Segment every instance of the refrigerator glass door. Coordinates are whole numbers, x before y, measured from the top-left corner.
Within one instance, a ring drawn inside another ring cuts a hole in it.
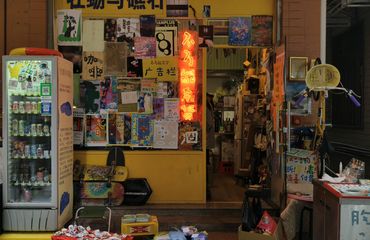
[[[52,64],[51,60],[26,60],[7,60],[4,65],[6,74],[6,91],[5,89],[7,107],[5,116],[7,126],[6,130],[7,142],[6,140],[7,161],[6,182],[7,186],[6,199],[6,204],[12,204],[20,206],[46,205],[51,203],[52,199],[52,181],[51,174],[56,174],[52,172],[51,155],[52,148],[51,139],[51,118],[52,114],[51,110]]]

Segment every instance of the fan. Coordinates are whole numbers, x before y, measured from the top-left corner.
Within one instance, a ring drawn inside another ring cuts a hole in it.
[[[313,66],[308,72],[305,79],[307,87],[311,90],[313,90],[316,88],[330,88],[337,87],[340,82],[340,75],[339,71],[335,66],[328,64],[318,64],[320,65]]]

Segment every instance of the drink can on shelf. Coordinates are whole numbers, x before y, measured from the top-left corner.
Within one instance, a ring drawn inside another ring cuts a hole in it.
[[[32,194],[31,190],[25,188],[23,193],[24,197],[24,201],[27,202],[31,202],[32,200]]]
[[[12,104],[12,112],[14,113],[18,113],[19,111],[19,105],[18,101],[14,101]]]
[[[18,135],[23,136],[24,136],[25,132],[25,120],[19,120]]]
[[[26,158],[30,158],[31,156],[31,147],[28,143],[26,146],[25,144],[25,151],[24,149],[25,155]]]
[[[37,114],[39,112],[38,107],[38,103],[34,101],[32,103],[31,101],[32,109],[32,113]]]
[[[37,136],[37,125],[33,123],[31,125],[31,135],[33,136]]]
[[[49,125],[45,124],[43,126],[43,132],[45,136],[49,136],[50,134],[50,130]]]
[[[13,136],[17,136],[18,134],[18,124],[19,124],[17,119],[13,119],[12,122],[12,128],[11,128],[12,130],[12,134]]]
[[[44,157],[43,153],[43,149],[41,144],[39,144],[37,150],[36,149],[37,158],[43,158]]]
[[[44,150],[44,157],[45,159],[49,159],[50,157],[49,150]]]
[[[25,136],[31,136],[31,125],[26,122],[24,128],[24,132]]]
[[[25,112],[28,113],[32,113],[32,105],[30,101],[26,101],[25,104]]]
[[[25,105],[24,101],[19,101],[19,113],[25,113]]]
[[[36,144],[32,144],[31,147],[31,157],[33,158],[37,158],[37,145]]]
[[[43,125],[41,124],[37,124],[36,128],[37,130],[37,135],[39,136],[43,136]]]

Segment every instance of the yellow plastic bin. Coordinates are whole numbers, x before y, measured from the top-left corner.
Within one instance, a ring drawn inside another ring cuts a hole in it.
[[[148,222],[142,222],[126,223],[122,221],[121,222],[121,233],[124,234],[128,234],[134,236],[153,235],[157,234],[158,232],[158,221],[156,216],[150,216],[150,221]]]

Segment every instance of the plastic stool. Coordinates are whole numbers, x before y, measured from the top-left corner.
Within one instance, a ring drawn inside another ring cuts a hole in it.
[[[304,206],[302,210],[301,211],[300,222],[299,239],[302,240],[303,240],[303,224],[304,212],[306,212],[307,211],[309,215],[309,238],[312,239],[312,235],[313,221],[313,208],[308,206]]]
[[[111,209],[108,207],[102,207],[93,206],[89,207],[81,207],[76,210],[74,222],[76,226],[77,224],[77,220],[81,218],[97,218],[106,219],[106,215],[108,212],[108,222],[107,231],[110,232],[111,220],[111,214],[112,216]]]

